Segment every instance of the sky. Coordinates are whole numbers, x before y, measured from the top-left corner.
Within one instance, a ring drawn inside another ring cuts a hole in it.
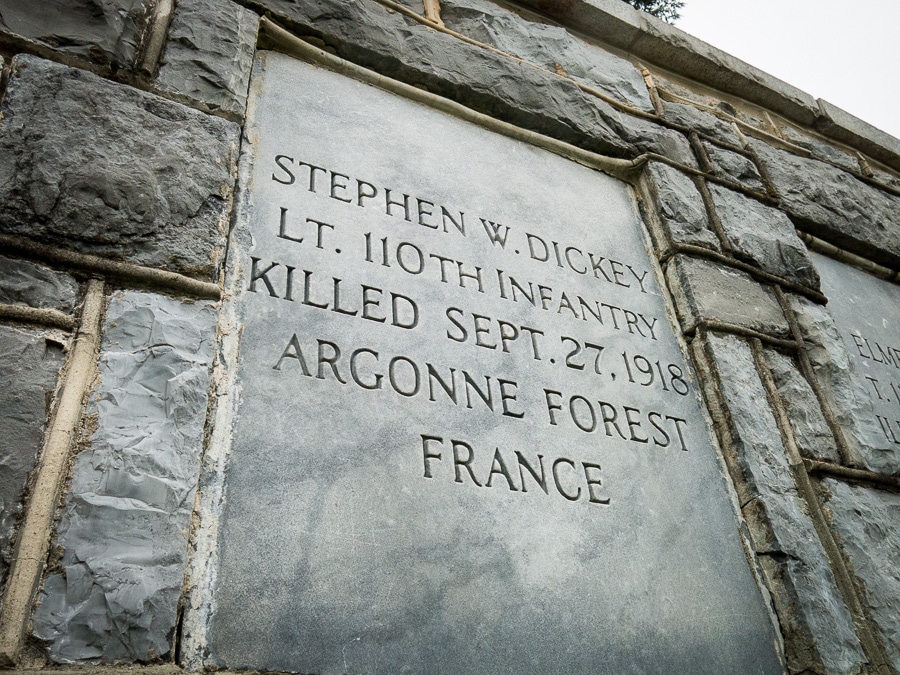
[[[900,0],[684,0],[685,5],[675,26],[818,98],[822,98],[900,139]]]

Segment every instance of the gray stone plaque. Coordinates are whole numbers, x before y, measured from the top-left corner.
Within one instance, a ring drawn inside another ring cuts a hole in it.
[[[625,183],[365,84],[278,54],[262,52],[255,66],[242,172],[243,194],[229,252],[235,314],[243,324],[237,377],[240,396],[227,466],[219,554],[208,640],[208,664],[317,673],[781,672],[774,631],[743,551],[733,504],[648,255],[633,193]]]
[[[843,387],[856,395],[853,401],[843,400],[839,414],[849,418],[847,426],[857,438],[865,461],[871,469],[893,473],[900,473],[900,290],[896,284],[879,279],[860,270],[819,254],[812,255],[821,278],[822,289],[829,299],[827,308],[834,320],[849,359],[849,373],[852,387]]]

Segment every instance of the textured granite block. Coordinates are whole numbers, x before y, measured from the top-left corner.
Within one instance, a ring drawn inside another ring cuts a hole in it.
[[[718,238],[709,227],[707,212],[701,195],[693,181],[689,176],[666,164],[653,162],[648,165],[646,172],[647,184],[657,211],[661,225],[666,229],[667,235],[676,243],[691,244],[715,250],[720,250]]]
[[[713,184],[709,185],[715,209],[737,257],[766,271],[814,289],[819,288],[819,278],[804,244],[798,236],[792,222],[783,212],[763,204],[738,192]]]
[[[881,636],[894,669],[900,670],[900,550],[900,495],[846,483],[826,477],[822,483],[830,494],[826,503],[832,514],[832,521],[840,537],[840,541],[849,557],[853,569],[865,588],[865,602]]]
[[[753,499],[744,506],[756,550],[770,583],[770,589],[787,643],[789,668],[792,672],[807,669],[813,672],[856,673],[865,660],[854,629],[852,618],[844,603],[803,499],[798,494],[776,422],[768,406],[766,394],[757,374],[752,354],[746,342],[736,337],[709,335],[708,346],[720,378],[722,395],[732,421],[736,458]]]
[[[640,72],[632,63],[605,50],[575,37],[564,28],[523,18],[514,13],[486,0],[444,0],[441,4],[441,17],[447,27],[480,42],[487,44],[553,71],[560,71],[577,81],[596,88],[617,99],[648,112],[654,112],[647,88]]]
[[[886,163],[894,168],[900,168],[900,140],[826,101],[822,99],[817,100],[822,114],[816,124],[825,134],[834,138],[851,144],[869,155]]]
[[[12,65],[12,75],[4,98],[0,128],[0,232],[30,237],[73,250],[171,270],[207,279],[213,278],[221,258],[234,179],[238,130],[235,124],[85,72],[30,56],[17,56]]]
[[[218,110],[239,117],[243,117],[260,17],[229,0],[180,0],[168,31],[168,37],[156,83],[160,90],[177,97],[201,103],[211,110]]]
[[[757,169],[753,162],[743,155],[714,145],[704,141],[703,145],[712,165],[714,173],[724,179],[730,180],[748,189],[764,193],[765,187]]]
[[[505,57],[434,30],[369,0],[319,0],[314,3],[296,3],[289,0],[262,0],[260,5],[301,32],[318,36],[334,48],[339,56],[410,84],[415,85],[507,122],[548,135],[593,151],[614,156],[634,156],[643,152],[659,153],[681,163],[694,166],[696,162],[687,139],[679,133],[645,120],[620,113],[601,100],[583,92],[573,82],[510,57]]]
[[[793,430],[796,442],[802,454],[806,457],[840,463],[840,459],[833,436],[814,392],[791,358],[770,348],[766,353],[766,359]]]
[[[677,254],[668,264],[666,275],[684,331],[691,332],[701,321],[720,321],[738,325],[761,332],[778,336],[788,336],[789,328],[773,292],[766,286],[757,282],[747,274],[703,259]]]
[[[805,298],[791,295],[788,299],[797,319],[810,361],[824,395],[841,427],[847,432],[845,436],[854,462],[868,468],[891,467],[891,443],[879,427],[872,401],[864,384],[851,375],[851,366],[849,354],[832,316],[828,309]]]
[[[830,143],[818,136],[808,133],[786,124],[781,124],[778,128],[778,132],[783,138],[791,143],[807,150],[817,159],[833,163],[845,169],[859,171],[859,163],[857,158],[850,152],[836,144]]]
[[[663,105],[665,118],[671,122],[682,125],[699,133],[722,142],[736,145],[739,141],[732,126],[727,122],[712,114],[688,104],[664,101]]]
[[[55,541],[63,550],[62,560],[46,579],[34,619],[34,634],[47,642],[52,661],[69,663],[129,661],[148,661],[167,654],[173,646],[177,607],[183,581],[191,514],[198,477],[216,322],[215,306],[207,302],[184,303],[164,296],[130,291],[115,294],[107,311],[100,357],[100,384],[86,411],[97,424],[88,449],[77,455]]]
[[[751,144],[766,167],[787,212],[822,231],[812,233],[882,264],[900,266],[900,198],[864,183],[838,168],[822,162],[797,156],[752,139]]]
[[[812,258],[822,277],[822,290],[830,300],[826,309],[804,303],[801,307],[801,327],[811,333],[808,339],[817,345],[826,345],[821,379],[834,397],[834,408],[849,434],[855,438],[847,441],[856,445],[864,466],[876,471],[900,474],[900,346],[897,339],[897,327],[900,320],[900,296],[897,285],[877,278],[855,268],[814,252]]]
[[[55,309],[67,313],[72,313],[77,300],[78,284],[71,275],[25,260],[9,258],[0,254],[0,303],[28,306],[45,309]]]
[[[115,69],[129,67],[133,64],[142,32],[149,17],[153,4],[152,0],[43,0],[39,3],[31,3],[18,0],[0,0],[0,32],[60,52]]]
[[[58,373],[64,361],[62,346],[48,339],[39,332],[0,326],[0,428],[2,432],[0,439],[0,542],[0,585],[5,578],[10,560],[12,535],[16,521],[22,511],[22,497],[28,475],[32,469],[41,447],[52,395],[56,385]]]

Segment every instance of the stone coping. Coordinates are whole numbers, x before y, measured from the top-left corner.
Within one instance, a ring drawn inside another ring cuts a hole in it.
[[[802,125],[814,128],[830,138],[849,144],[891,167],[900,170],[900,140],[822,99],[817,99],[797,88],[671,25],[633,8],[620,0],[515,0],[520,4],[535,10],[614,47],[624,50],[634,56],[665,67],[669,71],[695,80],[764,107]]]

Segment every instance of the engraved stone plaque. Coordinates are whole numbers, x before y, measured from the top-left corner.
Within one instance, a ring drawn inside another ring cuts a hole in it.
[[[819,254],[813,254],[813,260],[820,274],[822,287],[829,300],[827,309],[833,318],[849,359],[849,382],[844,385],[848,397],[838,401],[838,415],[859,441],[861,453],[870,468],[889,473],[900,473],[900,291],[896,284],[880,279],[855,268]]]
[[[208,641],[210,665],[319,673],[781,672],[770,619],[742,549],[733,503],[649,256],[632,188],[618,180],[379,89],[279,54],[261,53],[255,66],[242,169],[242,195],[229,253],[233,312],[242,325],[237,379],[239,396],[228,459]]]

